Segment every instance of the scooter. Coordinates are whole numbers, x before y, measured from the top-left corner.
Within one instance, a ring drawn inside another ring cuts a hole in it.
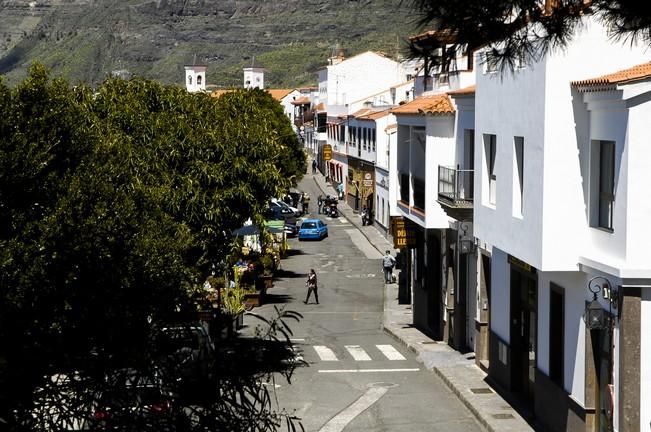
[[[331,217],[334,218],[338,218],[339,216],[338,208],[337,208],[336,204],[331,204],[327,207],[326,208],[326,215]]]

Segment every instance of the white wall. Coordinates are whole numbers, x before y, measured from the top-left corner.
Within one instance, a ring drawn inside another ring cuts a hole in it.
[[[558,317],[550,317],[550,283],[553,283],[564,289],[564,370],[564,388],[577,402],[584,403],[585,395],[585,326],[583,320],[583,315],[588,298],[587,284],[588,278],[586,274],[581,272],[538,272],[538,332],[537,365],[542,372],[549,375],[549,340],[550,320]]]
[[[448,166],[454,165],[456,148],[454,131],[455,121],[455,115],[447,115],[443,116],[426,116],[427,122],[426,133],[427,135],[425,161],[425,211],[426,215],[425,224],[426,228],[437,228],[444,229],[449,228],[450,217],[444,211],[438,201],[438,169],[439,165]]]
[[[543,132],[545,76],[545,61],[533,67],[517,70],[511,75],[500,76],[496,73],[483,73],[483,68],[477,67],[477,85],[475,97],[475,184],[474,215],[476,236],[540,269],[542,242],[542,200],[543,190],[542,177],[543,163],[542,156],[544,136]],[[513,215],[513,141],[515,136],[524,136],[524,204],[522,217]],[[497,139],[495,170],[496,174],[496,206],[488,205],[488,187],[484,153],[483,134],[495,134]]]
[[[404,72],[400,64],[388,58],[369,51],[347,59],[336,65],[329,65],[325,76],[319,75],[321,89],[321,80],[325,78],[327,95],[325,100],[330,111],[330,105],[345,105],[389,88],[394,85],[404,82]]]
[[[648,50],[622,43],[614,43],[601,25],[586,19],[585,24],[566,51],[556,53],[547,59],[545,97],[549,102],[546,107],[544,121],[545,126],[544,169],[544,221],[543,268],[570,270],[576,265],[579,245],[584,245],[587,226],[582,181],[587,180],[581,176],[577,139],[572,101],[572,89],[569,83],[574,80],[590,78],[613,72],[648,61]],[[624,111],[620,111],[618,120],[612,118],[606,122],[594,117],[590,120],[590,138],[595,139],[613,139],[622,144],[625,133]],[[622,249],[623,243],[605,233],[590,230],[594,241],[604,250],[611,248]],[[557,238],[567,238],[569,235],[577,240],[570,242],[558,242]],[[621,203],[616,202],[616,207],[626,202],[624,195]],[[618,194],[623,195],[626,191],[619,189]],[[616,230],[621,230],[625,227],[621,225]],[[559,176],[559,171],[565,175]],[[623,212],[621,208],[615,211]]]
[[[651,266],[651,262],[648,257],[651,240],[651,200],[642,197],[649,198],[649,188],[651,184],[651,149],[649,137],[649,119],[651,119],[651,90],[643,96],[644,103],[638,105],[639,99],[629,102],[628,128],[626,146],[628,153],[628,177],[626,181],[627,197],[624,209],[627,213],[626,219],[627,227],[626,252],[626,264],[631,269],[639,269],[648,270]],[[641,275],[632,275],[636,278]],[[642,327],[650,330],[651,327]]]

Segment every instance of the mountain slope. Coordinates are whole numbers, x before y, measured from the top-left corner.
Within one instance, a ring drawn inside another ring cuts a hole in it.
[[[251,63],[253,57],[267,68],[266,82],[268,86],[296,86],[316,83],[315,71],[324,65],[337,41],[351,55],[371,48],[394,54],[404,38],[415,31],[412,11],[400,6],[399,0],[111,0],[0,0],[0,71],[12,84],[21,79],[32,62],[39,61],[73,82],[85,81],[95,85],[113,71],[126,70],[133,74],[169,83],[183,83],[183,65],[194,61],[208,65],[207,83],[222,86],[240,86],[242,81],[242,67]]]

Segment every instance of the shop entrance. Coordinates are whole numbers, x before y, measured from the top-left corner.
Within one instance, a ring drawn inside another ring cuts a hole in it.
[[[529,406],[533,408],[534,399],[536,364],[537,330],[537,284],[535,274],[512,266],[511,271],[511,330],[510,334],[512,355],[511,379],[513,391],[518,394]]]

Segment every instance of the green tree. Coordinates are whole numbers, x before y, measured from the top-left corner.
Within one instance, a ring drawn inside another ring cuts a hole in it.
[[[293,168],[284,165],[282,140],[272,120],[276,114],[263,104],[256,92],[240,91],[219,100],[140,79],[128,81],[109,79],[96,91],[84,87],[70,88],[65,81],[50,79],[44,67],[33,66],[27,79],[13,90],[0,83],[0,245],[0,419],[14,412],[28,413],[35,386],[43,384],[42,376],[63,370],[86,368],[89,363],[134,366],[146,364],[152,360],[151,338],[156,326],[173,318],[179,310],[194,310],[193,296],[209,265],[222,259],[229,246],[230,232],[250,217],[257,220],[270,199],[295,181],[285,177]],[[250,374],[246,382],[231,383],[230,392],[250,396],[250,420],[264,417],[260,430],[273,427],[279,420],[269,409],[269,401],[259,383],[260,375]],[[220,424],[235,424],[244,411],[230,408]],[[241,399],[235,397],[215,406],[234,408]],[[285,319],[298,319],[291,312]]]
[[[613,39],[638,40],[646,44],[651,44],[651,12],[647,3],[633,0],[428,0],[405,0],[420,13],[420,25],[428,29],[437,30],[446,41],[449,55],[443,57],[440,44],[412,42],[410,48],[413,56],[426,57],[435,64],[449,62],[460,49],[471,52],[482,47],[491,47],[493,56],[502,70],[512,69],[518,60],[522,58],[535,62],[554,49],[561,49],[569,44],[585,16],[593,16],[612,29]]]

